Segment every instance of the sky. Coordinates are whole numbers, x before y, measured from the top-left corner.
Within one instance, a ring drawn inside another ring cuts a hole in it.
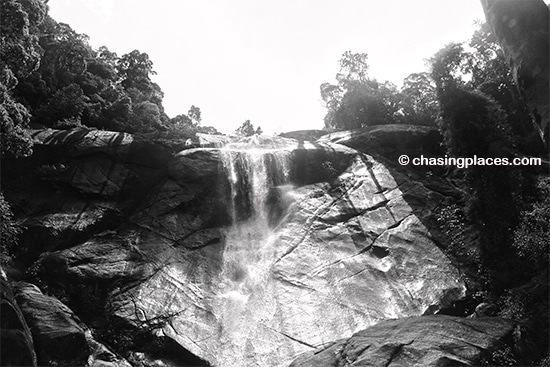
[[[306,129],[322,129],[325,112],[318,87],[325,82],[334,83],[341,56],[346,51],[368,54],[370,76],[380,81],[388,80],[399,86],[410,73],[428,71],[425,60],[448,43],[467,41],[475,30],[475,20],[485,20],[480,0],[175,0],[49,0],[50,14],[56,21],[69,24],[75,31],[89,35],[91,47],[105,46],[120,56],[136,49],[149,55],[156,73],[152,78],[164,92],[163,104],[169,117],[187,113],[191,104],[201,108],[203,125],[213,126],[221,132],[230,133],[247,120],[270,134]]]

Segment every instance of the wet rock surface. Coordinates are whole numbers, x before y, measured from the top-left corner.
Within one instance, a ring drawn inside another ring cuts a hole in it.
[[[389,318],[401,318],[435,312],[463,296],[466,289],[459,272],[438,245],[446,239],[440,238],[432,216],[435,210],[454,201],[454,188],[440,180],[433,191],[433,187],[388,167],[369,153],[369,145],[358,150],[328,141],[310,142],[276,137],[250,138],[225,148],[217,147],[219,139],[205,137],[182,151],[173,151],[182,144],[170,144],[161,139],[150,141],[124,134],[82,129],[61,131],[49,130],[33,132],[37,150],[41,155],[18,162],[27,168],[5,186],[19,221],[30,224],[23,237],[31,250],[26,256],[35,278],[55,293],[59,291],[94,330],[108,327],[105,320],[115,320],[132,333],[154,335],[157,340],[169,340],[187,353],[216,366],[279,366],[291,363],[298,355],[346,337]],[[82,305],[83,288],[100,298],[101,306],[92,312]],[[127,345],[141,354],[137,339]],[[175,363],[183,364],[182,353],[176,353]],[[230,165],[242,170],[238,175],[229,169]],[[241,197],[246,205],[235,204]],[[33,297],[42,297],[33,289]]]

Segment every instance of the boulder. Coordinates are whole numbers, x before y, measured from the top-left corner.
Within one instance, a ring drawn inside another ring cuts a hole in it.
[[[5,366],[36,366],[37,361],[31,332],[19,307],[15,299],[10,286],[4,279],[0,279],[0,346],[0,365]]]
[[[70,309],[57,299],[43,294],[38,287],[32,284],[20,282],[15,286],[16,299],[29,325],[34,339],[39,365],[51,365],[70,366],[85,365],[90,353],[85,334],[85,329],[81,327],[78,319]]]
[[[436,315],[434,316],[411,317],[394,320],[387,320],[356,333],[349,338],[340,340],[298,357],[289,367],[318,367],[341,366],[373,367],[378,366],[478,366],[482,357],[493,351],[501,348],[507,343],[512,344],[515,323],[509,320],[488,317],[475,319],[467,319],[448,316]]]

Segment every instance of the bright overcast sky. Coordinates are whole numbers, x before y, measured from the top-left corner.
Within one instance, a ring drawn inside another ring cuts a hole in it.
[[[232,132],[248,118],[255,126],[260,125],[266,133],[322,128],[325,110],[321,103],[319,87],[323,82],[333,82],[339,68],[338,61],[346,50],[369,54],[370,76],[382,81],[388,80],[399,86],[408,74],[427,70],[424,61],[447,43],[465,41],[474,33],[474,20],[485,20],[479,0],[174,0],[49,0],[50,15],[59,22],[67,23],[77,32],[87,34],[93,47],[105,46],[120,55],[137,49],[148,54],[157,73],[154,79],[163,89],[165,110],[170,117],[187,112],[192,104],[201,108],[204,125],[212,125],[222,132]]]

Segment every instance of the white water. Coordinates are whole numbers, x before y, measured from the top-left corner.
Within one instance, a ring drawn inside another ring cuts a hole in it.
[[[258,316],[250,309],[259,302],[263,304],[266,293],[267,279],[274,252],[275,239],[272,235],[279,218],[274,214],[279,208],[280,201],[291,188],[289,184],[289,166],[290,150],[264,150],[242,145],[230,145],[221,150],[222,160],[229,179],[230,191],[229,209],[232,224],[227,230],[222,269],[220,276],[219,289],[213,305],[213,312],[221,326],[219,337],[220,344],[226,344],[216,354],[217,365],[222,366],[237,365],[245,359],[245,355],[250,353],[244,342],[258,329]],[[224,355],[223,350],[231,350],[231,355]],[[233,346],[227,349],[227,343]]]

